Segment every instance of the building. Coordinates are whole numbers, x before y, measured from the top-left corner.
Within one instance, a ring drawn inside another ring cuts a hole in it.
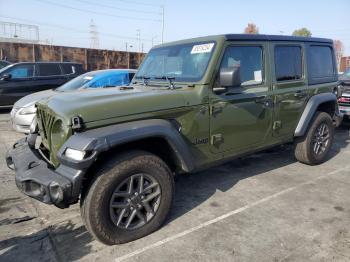
[[[343,72],[348,68],[350,68],[350,56],[346,56],[348,57],[343,57],[341,58],[340,67],[339,71],[342,72]]]

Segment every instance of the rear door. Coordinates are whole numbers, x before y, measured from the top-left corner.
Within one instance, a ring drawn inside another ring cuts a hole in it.
[[[6,80],[0,80],[0,106],[12,105],[18,100],[24,96],[31,93],[35,90],[36,86],[36,82],[34,76],[34,65],[26,63],[24,64],[19,64],[15,65],[2,73],[11,75],[11,78]]]
[[[59,86],[63,84],[68,80],[64,75],[62,71],[59,63],[39,63],[37,64],[36,65],[36,73],[37,75],[36,80],[37,78],[36,92],[44,90],[57,88]]]
[[[297,124],[305,106],[309,96],[307,85],[305,62],[305,48],[303,43],[289,42],[271,42],[271,52],[273,59],[273,79],[274,101],[275,106],[273,124],[273,135],[276,137],[289,137],[293,136]]]

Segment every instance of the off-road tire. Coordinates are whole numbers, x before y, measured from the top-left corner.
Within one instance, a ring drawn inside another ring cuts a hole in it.
[[[295,151],[294,151],[296,159],[300,162],[310,165],[316,165],[321,163],[325,161],[328,154],[332,146],[334,137],[334,127],[332,119],[330,115],[324,112],[316,112],[305,135],[301,137],[295,139]],[[315,154],[313,146],[313,140],[315,136],[318,129],[322,124],[326,125],[329,131],[329,140],[327,146],[325,147],[325,151],[320,154]]]
[[[135,240],[151,233],[160,228],[166,219],[172,204],[174,192],[174,184],[173,175],[166,163],[156,156],[150,153],[142,151],[131,151],[112,158],[105,162],[102,167],[97,173],[94,179],[87,188],[83,191],[80,203],[82,219],[87,229],[96,239],[105,244],[109,245],[120,244]],[[110,200],[115,189],[120,183],[132,175],[141,172],[151,174],[157,181],[160,186],[161,193],[160,202],[157,210],[151,220],[141,227],[133,230],[119,228],[113,223],[110,213]]]

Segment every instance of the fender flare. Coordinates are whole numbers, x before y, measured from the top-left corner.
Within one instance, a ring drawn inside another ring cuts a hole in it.
[[[311,97],[306,105],[302,114],[300,118],[294,134],[295,137],[299,137],[304,135],[316,111],[320,104],[327,102],[332,102],[337,103],[337,99],[335,95],[332,93],[321,93],[323,94],[318,94]]]
[[[166,140],[170,146],[181,166],[180,167],[183,172],[189,172],[194,169],[194,163],[192,155],[184,139],[174,125],[169,121],[161,119],[151,119],[149,120],[143,120],[124,123],[94,129],[72,135],[63,145],[58,152],[58,159],[62,164],[79,169],[87,169],[97,158],[100,153],[105,152],[116,146],[143,139],[148,138],[160,137]],[[77,161],[67,158],[64,154],[67,147],[78,150],[92,152],[87,158],[81,161]]]

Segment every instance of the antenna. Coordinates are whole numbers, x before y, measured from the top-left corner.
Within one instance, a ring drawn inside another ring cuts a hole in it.
[[[91,19],[90,24],[90,32],[89,30],[90,36],[90,40],[91,40],[90,44],[90,48],[97,49],[99,48],[99,38],[97,28],[93,20],[94,19]]]

